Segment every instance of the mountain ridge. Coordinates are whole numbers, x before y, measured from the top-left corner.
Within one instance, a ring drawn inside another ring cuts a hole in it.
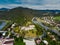
[[[17,8],[10,9],[9,11],[5,10],[7,11],[0,11],[0,19],[8,20],[12,20],[12,21],[23,24],[25,21],[28,21],[32,19],[32,18],[36,16],[37,17],[49,15],[55,15],[53,16],[58,15],[59,15],[60,12],[60,11],[60,10],[52,11],[53,10],[48,11],[50,10],[35,10],[27,8],[19,7],[15,7]],[[59,12],[58,14],[54,14],[57,12],[55,11]],[[26,19],[27,20],[25,20],[25,19]]]
[[[0,11],[4,11],[11,10],[9,8],[0,8]]]

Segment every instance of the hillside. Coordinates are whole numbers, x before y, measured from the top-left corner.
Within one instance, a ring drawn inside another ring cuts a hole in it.
[[[47,10],[34,10],[27,8],[19,7],[15,7],[17,8],[11,9],[8,11],[0,11],[0,19],[9,20],[11,20],[20,24],[20,25],[24,25],[22,24],[30,20],[35,16],[39,16],[37,17],[42,16],[43,16],[45,15],[42,15],[47,13],[47,15],[56,15],[55,12],[56,11],[49,10],[51,11]],[[59,12],[59,11],[58,10],[58,12]],[[49,13],[48,14],[48,12],[49,12]],[[59,15],[59,14],[58,13],[58,15]]]
[[[6,8],[0,8],[0,11],[8,11],[10,9]]]

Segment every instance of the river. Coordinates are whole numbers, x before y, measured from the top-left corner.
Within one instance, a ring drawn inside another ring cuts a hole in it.
[[[6,24],[6,22],[4,21],[0,21],[1,22],[0,27],[0,31]]]

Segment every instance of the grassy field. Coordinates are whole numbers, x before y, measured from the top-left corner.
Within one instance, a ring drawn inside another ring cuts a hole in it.
[[[18,38],[15,37],[14,45],[25,45],[24,41],[23,43],[23,38],[22,37]]]
[[[57,16],[53,18],[55,19],[53,20],[60,21],[60,16]]]
[[[2,24],[1,20],[0,22],[0,26]]]
[[[60,23],[60,16],[56,16],[52,19],[57,23]]]

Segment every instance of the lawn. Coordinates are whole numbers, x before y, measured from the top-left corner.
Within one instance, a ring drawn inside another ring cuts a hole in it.
[[[14,45],[25,45],[24,41],[23,43],[23,38],[21,37],[19,38],[15,37]]]
[[[54,18],[55,21],[60,21],[60,16],[57,16],[55,17]]]
[[[54,20],[58,23],[60,23],[60,16],[56,16],[55,18],[54,16]]]
[[[2,24],[1,20],[0,22],[0,26]]]

